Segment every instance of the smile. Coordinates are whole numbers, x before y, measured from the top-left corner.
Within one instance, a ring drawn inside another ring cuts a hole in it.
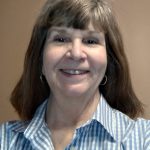
[[[84,74],[90,72],[86,70],[82,70],[70,69],[61,69],[61,72],[71,75],[79,75]]]

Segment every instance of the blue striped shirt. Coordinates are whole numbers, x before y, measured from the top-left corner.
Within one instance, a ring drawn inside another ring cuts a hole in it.
[[[117,110],[111,108],[107,103],[105,99],[101,95],[100,101],[95,112],[94,113],[91,119],[90,119],[84,124],[75,130],[74,135],[72,141],[64,150],[150,150],[150,120],[145,120],[141,118],[134,120],[130,119],[129,117],[122,113]],[[28,121],[25,122],[21,121],[13,121],[2,124],[0,128],[0,149],[3,150],[54,150],[53,144],[51,138],[51,133],[47,126],[45,122],[45,113],[47,105],[47,101],[45,101],[37,110],[33,118],[30,122]]]

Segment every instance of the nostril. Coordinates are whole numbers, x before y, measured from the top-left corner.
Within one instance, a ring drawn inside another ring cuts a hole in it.
[[[84,52],[80,53],[76,53],[75,51],[75,53],[71,51],[69,51],[66,53],[66,57],[70,59],[72,59],[78,61],[84,61],[86,58],[86,54],[82,53]]]
[[[86,53],[82,50],[76,50],[75,49],[67,51],[66,56],[69,58],[76,60],[85,60],[87,57]]]

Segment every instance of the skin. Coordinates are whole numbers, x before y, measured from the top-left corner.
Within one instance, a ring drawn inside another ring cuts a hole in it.
[[[87,30],[83,30],[63,27],[52,27],[47,38],[43,54],[43,72],[49,85],[51,90],[51,94],[48,101],[48,105],[46,115],[46,122],[52,133],[52,138],[55,149],[63,149],[71,142],[75,129],[79,126],[86,122],[92,115],[96,109],[98,102],[99,104],[100,94],[98,87],[104,76],[106,70],[107,64],[107,57],[106,50],[104,32],[96,31],[91,24],[90,24]]]

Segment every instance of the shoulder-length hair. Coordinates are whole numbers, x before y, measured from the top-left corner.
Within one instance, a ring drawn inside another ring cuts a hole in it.
[[[136,96],[133,90],[130,77],[127,60],[126,58],[121,34],[119,30],[118,25],[113,14],[110,6],[106,0],[59,0],[51,1],[53,0],[48,0],[44,6],[34,26],[31,38],[26,54],[24,64],[24,68],[23,73],[19,81],[13,91],[10,100],[12,104],[16,110],[22,120],[30,120],[33,116],[37,107],[50,95],[50,89],[45,78],[43,76],[43,80],[39,80],[42,75],[42,62],[44,45],[46,41],[47,35],[49,31],[52,26],[63,26],[76,28],[81,29],[86,29],[91,22],[96,30],[104,31],[105,35],[106,45],[108,61],[106,72],[107,78],[107,83],[104,85],[99,85],[99,89],[111,107],[116,109],[126,114],[131,118],[135,118],[143,113],[143,108],[141,103]]]

